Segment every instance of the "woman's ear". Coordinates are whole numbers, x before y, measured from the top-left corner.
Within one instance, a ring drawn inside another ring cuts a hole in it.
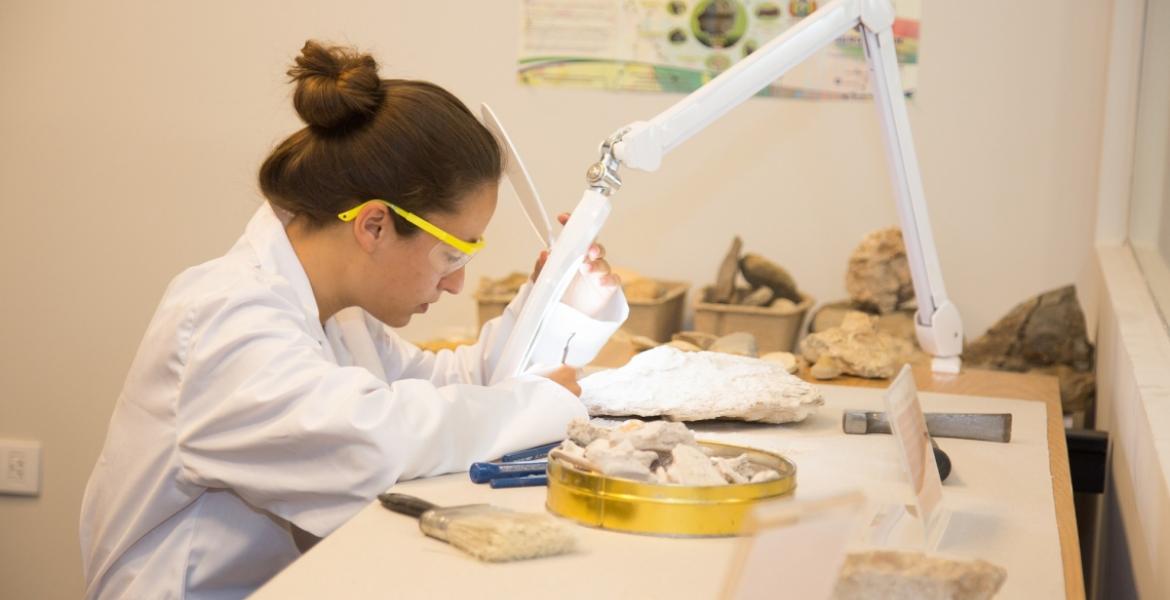
[[[378,245],[386,240],[387,236],[395,237],[396,233],[388,209],[375,203],[371,203],[361,211],[353,223],[353,232],[360,247],[367,253],[372,253]]]

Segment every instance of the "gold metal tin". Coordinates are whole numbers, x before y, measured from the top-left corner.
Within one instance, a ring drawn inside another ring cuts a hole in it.
[[[611,477],[579,470],[556,459],[550,459],[548,465],[549,478],[546,507],[553,513],[592,527],[654,535],[688,537],[731,536],[741,533],[748,513],[759,502],[777,499],[793,492],[796,484],[796,467],[791,461],[777,454],[756,449],[712,442],[699,442],[714,456],[732,457],[747,453],[752,461],[778,470],[780,479],[765,482],[706,486],[685,486],[650,483]]]

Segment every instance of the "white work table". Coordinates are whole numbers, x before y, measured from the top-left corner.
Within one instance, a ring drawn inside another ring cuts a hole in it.
[[[579,546],[574,554],[503,564],[482,563],[445,544],[422,535],[414,519],[387,511],[375,501],[258,591],[255,599],[428,597],[535,598],[718,598],[738,540],[734,538],[664,538],[573,526]],[[923,391],[923,407],[928,412],[1012,412],[1014,433],[1010,444],[944,439],[938,442],[951,458],[955,469],[944,485],[944,501],[953,514],[938,553],[959,558],[983,558],[1006,568],[1009,576],[997,598],[1083,598],[1066,454],[1055,382],[1052,378],[976,371],[943,378],[920,370],[915,373],[921,389],[962,392],[963,395]],[[852,386],[822,386],[827,405],[803,424],[765,425],[728,422],[690,424],[700,438],[762,448],[783,453],[797,465],[797,498],[860,488],[876,503],[900,502],[909,497],[890,435],[846,435],[841,432],[841,413],[848,409],[883,410],[880,391],[867,382],[849,381]],[[499,490],[471,483],[465,472],[434,478],[399,483],[393,491],[416,495],[443,506],[485,502],[522,511],[543,511],[546,487]],[[889,539],[889,546],[908,549],[915,543],[908,528]],[[853,551],[871,547],[860,541]]]

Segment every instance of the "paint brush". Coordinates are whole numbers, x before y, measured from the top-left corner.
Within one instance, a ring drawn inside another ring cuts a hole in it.
[[[561,554],[571,551],[576,543],[572,534],[563,524],[547,514],[516,512],[484,504],[468,505],[444,508],[408,494],[385,493],[378,496],[383,506],[392,511],[418,518],[420,530],[427,535],[448,543],[483,561],[500,562]]]

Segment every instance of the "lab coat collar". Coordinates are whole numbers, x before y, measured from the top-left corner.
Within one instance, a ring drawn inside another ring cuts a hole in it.
[[[295,292],[308,322],[316,326],[312,328],[323,338],[325,332],[321,329],[319,310],[315,300],[310,282],[287,236],[284,222],[268,202],[264,202],[252,217],[245,229],[244,237],[255,252],[261,268],[265,271],[276,274],[287,280]]]

